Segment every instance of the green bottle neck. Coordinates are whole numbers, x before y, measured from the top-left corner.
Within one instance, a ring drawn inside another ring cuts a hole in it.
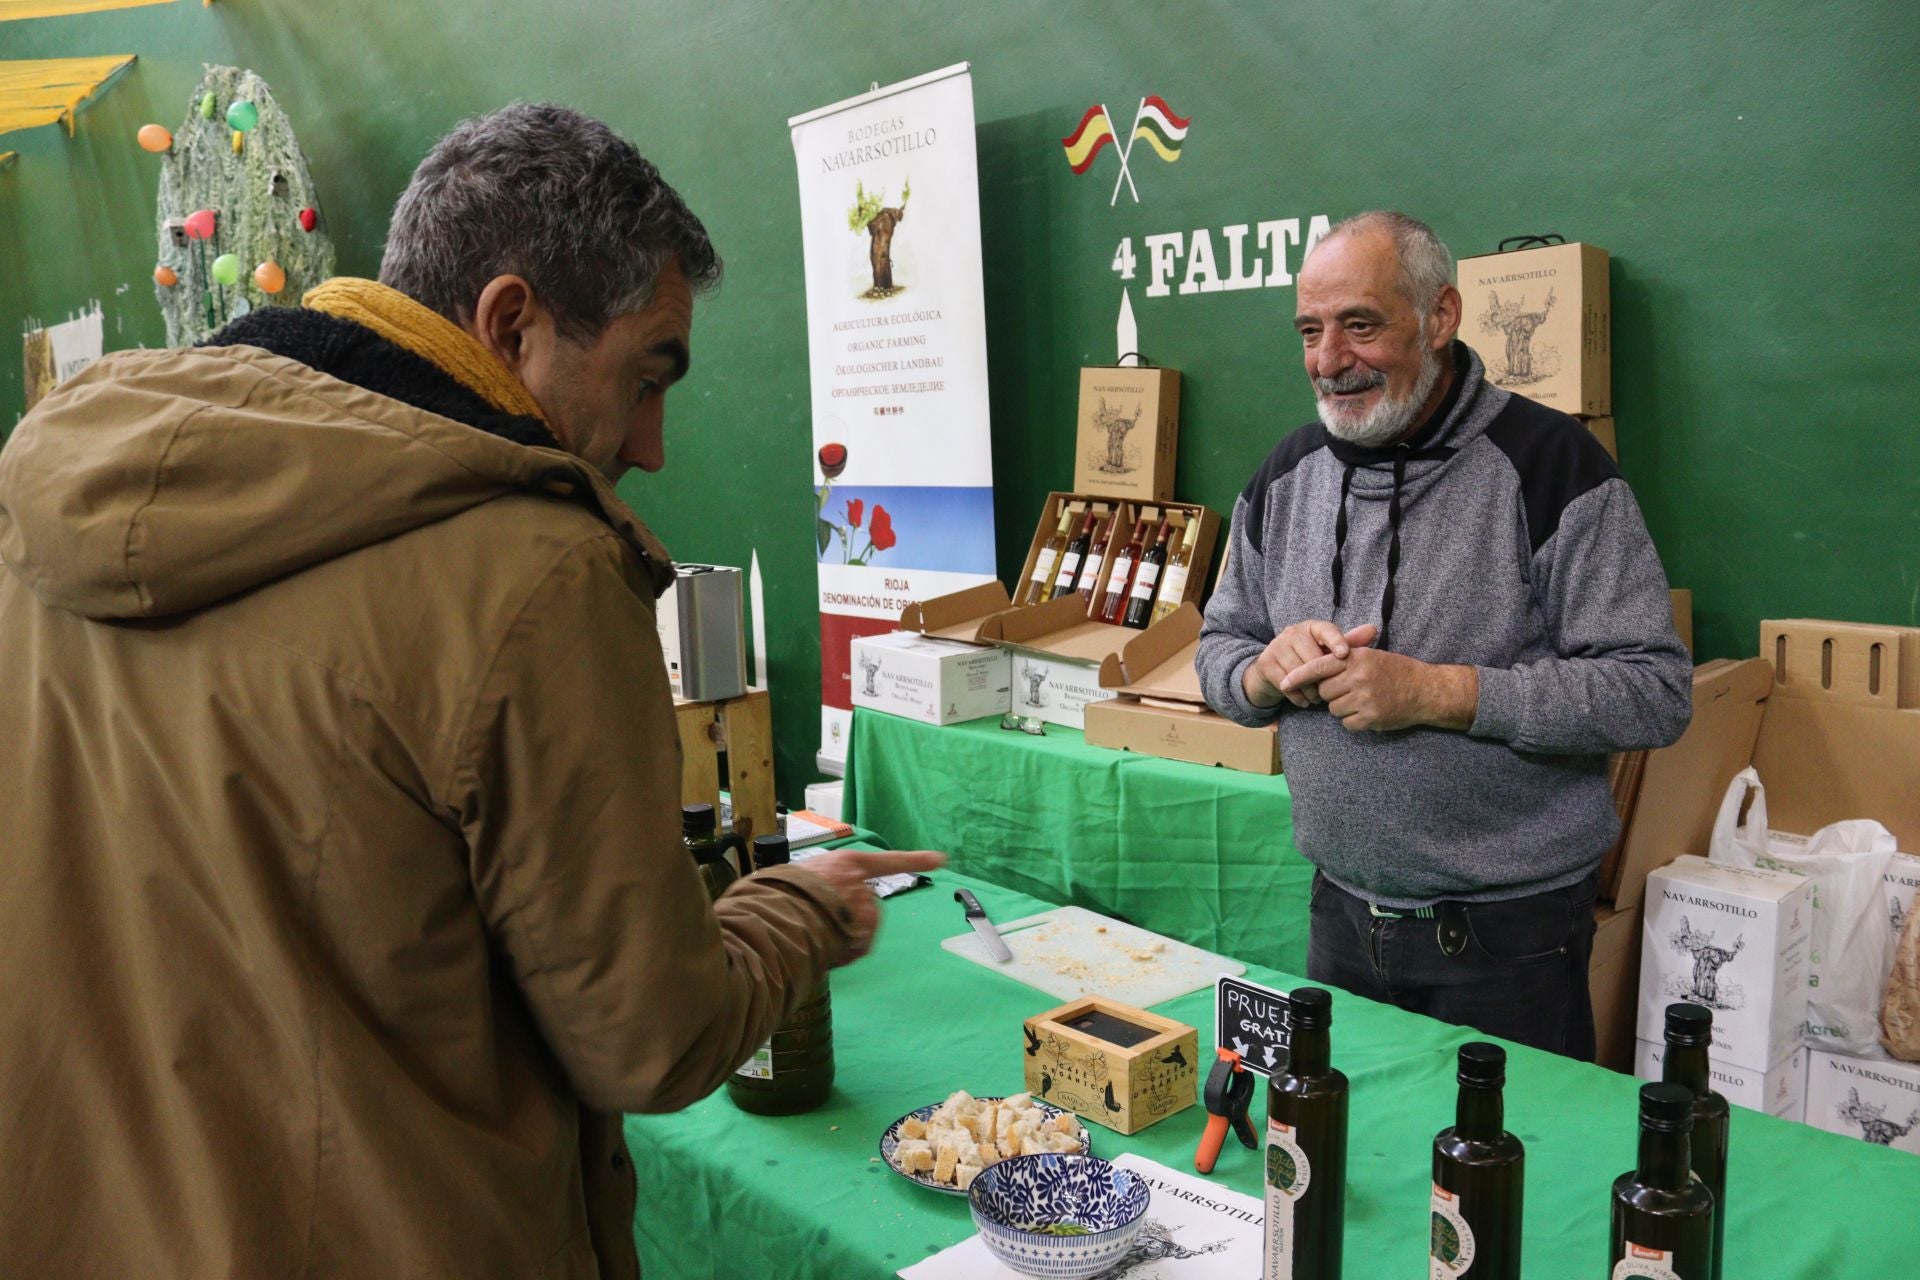
[[[1504,1102],[1502,1088],[1463,1084],[1458,1091],[1455,1133],[1461,1138],[1471,1141],[1490,1143],[1498,1141],[1504,1132]]]
[[[1330,1069],[1329,1035],[1327,1029],[1306,1029],[1295,1027],[1290,1038],[1288,1074],[1298,1077],[1325,1075]]]
[[[1669,1190],[1685,1189],[1691,1179],[1689,1134],[1658,1131],[1643,1126],[1640,1137],[1637,1180],[1646,1186]]]
[[[1679,1046],[1669,1041],[1663,1063],[1662,1080],[1666,1083],[1676,1084],[1688,1089],[1697,1098],[1704,1098],[1711,1090],[1709,1053],[1705,1046]]]

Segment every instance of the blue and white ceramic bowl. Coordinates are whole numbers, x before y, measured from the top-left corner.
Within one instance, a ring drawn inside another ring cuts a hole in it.
[[[1012,1157],[989,1166],[976,1177],[969,1191],[970,1209],[981,1236],[998,1260],[1022,1275],[1060,1280],[1081,1280],[1114,1265],[1126,1255],[1144,1220],[1150,1197],[1149,1188],[1139,1176],[1096,1157],[1068,1153]]]

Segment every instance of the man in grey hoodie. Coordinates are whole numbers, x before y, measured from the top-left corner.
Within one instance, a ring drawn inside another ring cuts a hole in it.
[[[1310,252],[1299,276],[1296,321],[1321,418],[1282,439],[1235,503],[1228,569],[1208,608],[1197,664],[1209,704],[1241,724],[1279,723],[1299,847],[1314,864],[1308,976],[1365,996],[1576,1058],[1591,1059],[1595,1041],[1587,983],[1598,862],[1619,831],[1606,777],[1607,752],[1662,746],[1680,736],[1690,716],[1691,659],[1674,630],[1666,580],[1634,498],[1607,453],[1577,420],[1490,384],[1478,356],[1455,338],[1462,310],[1449,252],[1426,225],[1398,213],[1367,213],[1340,224]]]

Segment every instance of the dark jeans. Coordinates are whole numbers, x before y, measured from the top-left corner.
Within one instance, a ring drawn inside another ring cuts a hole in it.
[[[1498,903],[1439,903],[1432,918],[1378,918],[1366,903],[1315,873],[1311,891],[1308,975],[1313,981],[1451,1023],[1583,1061],[1592,1061],[1596,1042],[1587,973],[1594,934],[1595,876],[1560,890]]]

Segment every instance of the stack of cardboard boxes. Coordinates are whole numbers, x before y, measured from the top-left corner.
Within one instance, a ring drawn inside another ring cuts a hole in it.
[[[1688,1000],[1715,1008],[1714,1071],[1728,1100],[1862,1139],[1920,1152],[1920,1065],[1886,1058],[1855,1058],[1800,1048],[1809,978],[1808,934],[1813,910],[1809,882],[1787,872],[1733,868],[1678,854],[1706,854],[1716,812],[1733,776],[1751,764],[1767,788],[1769,818],[1777,833],[1805,836],[1835,821],[1869,817],[1889,828],[1902,850],[1920,850],[1920,788],[1914,785],[1920,754],[1920,630],[1808,620],[1763,622],[1759,659],[1705,663],[1696,670],[1694,721],[1678,744],[1647,756],[1640,791],[1617,859],[1608,870],[1616,886],[1616,905],[1644,902],[1645,927],[1636,934],[1639,1075],[1658,1073],[1661,1012],[1673,1000]],[[1897,854],[1885,878],[1886,928],[1896,932],[1920,889],[1920,856]]]

